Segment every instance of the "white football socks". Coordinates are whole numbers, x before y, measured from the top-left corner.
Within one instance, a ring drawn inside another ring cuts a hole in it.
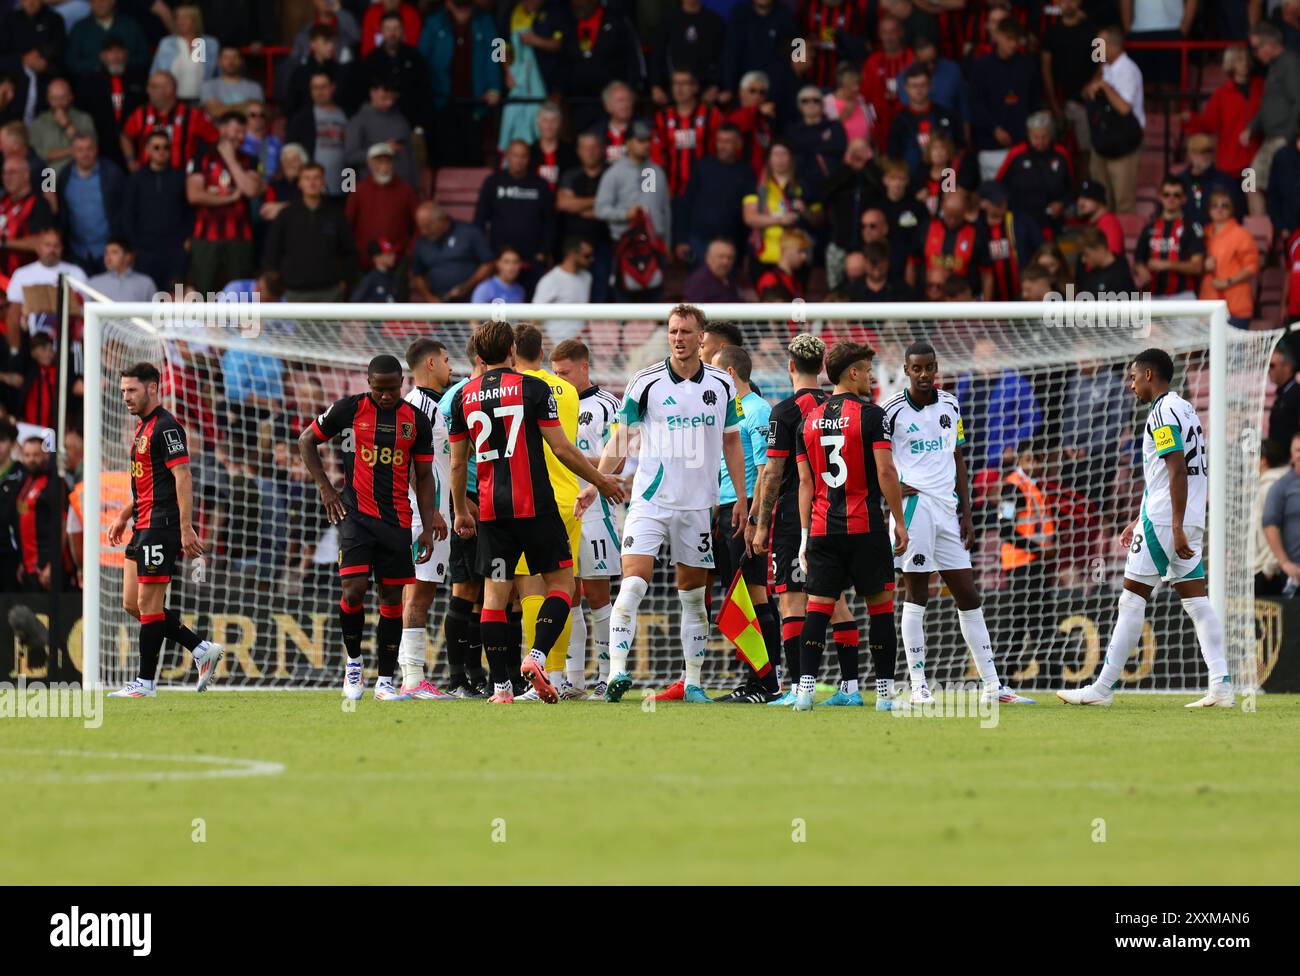
[[[622,580],[610,619],[610,673],[615,675],[627,672],[627,662],[635,637],[638,607],[648,588],[648,581],[636,576],[629,576]]]
[[[613,607],[611,603],[591,611],[591,629],[593,636],[593,642],[598,664],[598,675],[600,681],[607,681],[610,673],[610,620]]]
[[[1094,687],[1101,693],[1107,695],[1111,694],[1133,649],[1141,636],[1147,603],[1143,597],[1125,588],[1118,600],[1116,619],[1101,671],[1094,683]]]
[[[580,606],[575,602],[570,616],[571,630],[568,648],[566,653],[565,670],[568,680],[577,690],[585,689],[585,674],[587,658],[587,645],[588,631],[585,616]]]
[[[403,688],[419,685],[425,679],[424,664],[424,654],[425,632],[424,628],[404,628],[402,631],[398,655],[398,662],[401,675]]]
[[[700,687],[709,629],[708,615],[705,609],[705,589],[701,587],[695,589],[678,591],[681,608],[681,639],[685,668],[684,685]]]
[[[910,686],[914,689],[927,685],[925,674],[925,645],[924,622],[925,606],[904,601],[902,609],[901,633],[908,670]]]
[[[974,659],[981,679],[985,686],[997,687],[1000,683],[991,648],[991,641],[981,606],[970,610],[958,610],[961,633]]]
[[[1193,622],[1202,654],[1208,669],[1211,685],[1222,683],[1229,673],[1226,661],[1224,646],[1225,640],[1223,627],[1207,597],[1195,597],[1182,600],[1183,608]]]

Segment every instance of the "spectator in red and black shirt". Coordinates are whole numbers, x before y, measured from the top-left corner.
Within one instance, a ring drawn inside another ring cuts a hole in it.
[[[148,164],[147,137],[156,129],[162,128],[168,132],[171,142],[173,167],[184,170],[198,153],[202,142],[215,142],[220,138],[216,128],[202,111],[177,100],[175,79],[168,72],[157,72],[150,76],[148,83],[148,103],[135,109],[127,119],[123,127],[120,139],[121,149],[129,169],[133,172]]]
[[[863,64],[861,88],[863,96],[875,111],[876,121],[873,137],[876,149],[884,153],[890,145],[890,127],[901,106],[897,80],[914,60],[914,53],[903,44],[903,30],[900,22],[891,16],[881,16],[878,27],[879,45]]]
[[[851,60],[859,61],[867,26],[866,0],[803,0],[801,22],[804,37],[808,42],[813,56],[810,82],[826,90],[835,85],[841,50],[847,48],[846,53],[859,55]]]
[[[906,275],[909,287],[917,289],[929,271],[941,269],[951,274],[957,274],[969,279],[973,291],[988,300],[993,292],[993,281],[988,252],[988,231],[983,222],[969,221],[966,217],[968,197],[964,190],[958,189],[945,197],[938,217],[931,218],[927,226],[917,235],[915,249],[908,262]]]
[[[20,559],[18,573],[20,587],[27,592],[49,591],[51,585],[52,561],[60,555],[61,540],[60,521],[55,523],[51,506],[62,505],[57,479],[51,483],[48,455],[39,436],[33,436],[24,441],[21,448],[23,472],[23,480],[18,490],[14,516],[14,527],[19,546]]]
[[[1178,176],[1169,173],[1161,184],[1161,212],[1141,231],[1134,252],[1134,279],[1138,288],[1149,290],[1154,298],[1194,299],[1204,267],[1206,249],[1203,230],[1200,224],[1184,217],[1185,189]]]
[[[304,464],[317,484],[329,522],[339,525],[340,571],[343,591],[339,617],[347,658],[344,692],[355,700],[361,693],[361,646],[365,596],[372,574],[379,588],[380,614],[376,635],[379,680],[375,695],[401,697],[393,683],[402,629],[402,586],[415,582],[409,493],[412,472],[422,530],[415,544],[421,564],[430,558],[434,536],[445,537],[446,525],[437,510],[433,470],[433,432],[428,416],[402,398],[403,368],[391,354],[372,358],[367,373],[369,392],[346,397],[333,403],[298,438]],[[345,478],[341,494],[331,483],[323,465],[319,445],[340,436]]]
[[[1003,185],[995,181],[987,181],[980,186],[982,221],[986,231],[988,259],[993,285],[991,299],[997,301],[1018,301],[1021,294],[1020,273],[1042,243],[1041,233],[1033,219],[1026,214],[1008,207],[1008,197]]]
[[[43,196],[32,192],[29,166],[24,159],[10,158],[3,162],[3,184],[4,194],[0,196],[0,277],[8,279],[19,266],[30,262],[35,253],[38,232],[56,225],[54,215]]]
[[[14,371],[0,373],[0,380],[19,390],[17,417],[24,422],[42,427],[53,427],[58,419],[58,384],[56,360],[57,353],[50,335],[37,332],[26,342],[16,358],[11,355],[12,365],[6,368]]]
[[[1053,142],[1053,123],[1049,112],[1036,112],[1026,120],[1027,140],[1016,145],[1009,151],[995,177],[1006,189],[1012,208],[1031,217],[1039,224],[1045,238],[1050,240],[1061,230],[1065,208],[1074,183],[1073,168],[1069,153],[1063,145]]]
[[[541,574],[549,592],[539,612],[533,651],[522,669],[542,698],[553,702],[558,698],[544,671],[545,657],[563,630],[572,600],[573,557],[556,503],[544,448],[549,447],[558,461],[616,503],[623,497],[618,484],[600,473],[563,433],[553,392],[545,381],[510,369],[516,336],[508,322],[487,322],[476,329],[472,342],[485,370],[454,393],[449,430],[452,453],[451,486],[457,536],[466,539],[478,534],[476,570],[484,577],[482,640],[497,690],[494,701],[511,701],[509,642],[510,626],[505,615],[519,558],[525,556],[529,574]],[[477,519],[467,499],[467,480],[471,436],[478,484]]]
[[[626,143],[635,112],[635,95],[628,85],[620,81],[614,81],[605,87],[601,97],[605,116],[603,124],[603,133],[606,163],[612,164],[626,155]]]
[[[922,162],[922,154],[932,132],[945,131],[957,146],[961,146],[961,136],[955,117],[949,108],[931,102],[929,75],[920,64],[914,64],[904,72],[904,84],[909,102],[895,117],[890,127],[889,144],[889,156],[906,162],[911,170],[919,169]]]
[[[105,41],[99,57],[101,68],[94,73],[77,77],[74,83],[76,106],[90,114],[94,122],[102,155],[125,168],[127,159],[123,154],[121,136],[124,125],[135,110],[147,102],[145,73],[130,69],[128,65],[129,55],[125,44],[118,38],[110,35]]]
[[[698,80],[688,69],[673,70],[671,82],[673,104],[656,111],[654,117],[654,136],[651,148],[651,158],[667,172],[672,196],[676,199],[684,196],[694,163],[706,155],[715,153],[717,132],[722,123],[721,113],[715,108],[700,101]]]
[[[767,154],[774,137],[773,121],[776,115],[776,106],[770,99],[770,80],[768,75],[760,71],[750,71],[741,79],[738,107],[727,116],[727,122],[737,127],[745,141],[743,156],[750,164],[757,178],[762,175],[766,161]]]
[[[577,165],[579,160],[572,143],[562,140],[560,136],[563,119],[562,111],[555,105],[548,103],[540,108],[537,115],[538,138],[530,147],[529,169],[546,182],[553,195],[557,193],[560,176]]]
[[[228,112],[220,119],[220,134],[216,144],[191,162],[187,172],[187,198],[196,213],[191,251],[190,283],[200,292],[216,292],[227,281],[250,277],[254,270],[252,222],[250,201],[262,193],[262,185],[255,158],[239,150],[245,136],[246,120],[240,112]]]

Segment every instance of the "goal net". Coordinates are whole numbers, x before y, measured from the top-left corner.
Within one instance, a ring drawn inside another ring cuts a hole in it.
[[[972,557],[1000,672],[1019,688],[1047,688],[1082,681],[1099,666],[1111,629],[1125,558],[1118,536],[1137,513],[1143,490],[1140,441],[1146,411],[1127,389],[1126,366],[1136,352],[1153,345],[1169,351],[1177,367],[1173,386],[1199,410],[1212,482],[1204,552],[1212,599],[1225,622],[1229,660],[1237,684],[1253,688],[1257,668],[1252,571],[1256,533],[1251,522],[1269,354],[1281,333],[1231,330],[1220,303],[1133,303],[1118,322],[1099,321],[1086,302],[1035,305],[741,305],[708,307],[709,318],[736,322],[754,359],[753,385],[772,404],[791,393],[785,346],[798,331],[867,342],[875,349],[879,403],[903,388],[903,351],[914,339],[926,338],[937,350],[941,386],[958,395],[965,420],[975,530]],[[338,540],[297,453],[297,434],[335,398],[365,390],[365,364],[380,352],[402,356],[412,339],[429,335],[448,346],[456,376],[467,375],[466,339],[484,315],[539,322],[552,342],[576,333],[590,346],[592,381],[618,396],[635,371],[667,355],[665,306],[447,306],[247,305],[223,323],[212,306],[86,305],[85,336],[87,405],[87,491],[97,482],[106,524],[126,487],[127,453],[134,422],[121,403],[116,379],[123,368],[148,359],[164,373],[163,402],[189,430],[197,529],[208,551],[186,562],[167,599],[197,631],[227,646],[217,684],[227,687],[335,687],[341,678],[343,647],[336,620]],[[122,556],[87,531],[84,631],[86,680],[116,684],[135,675],[137,628],[122,610]],[[1202,687],[1206,675],[1192,628],[1168,587],[1161,587],[1120,687],[1124,690],[1184,691]],[[680,676],[679,606],[664,552],[642,610],[632,663],[638,682],[660,686]],[[955,607],[936,576],[926,618],[929,677],[942,684],[976,677],[960,635]],[[1050,524],[1041,558],[1019,567],[1003,551],[1016,508],[1008,479],[1019,464],[1040,492]],[[705,683],[714,689],[731,685],[741,673],[733,650],[714,628],[705,671]],[[435,681],[445,676],[442,630],[447,594],[443,589],[430,615],[426,655]],[[164,685],[194,681],[187,655],[169,641],[159,673]],[[341,479],[339,448],[329,446],[328,471]],[[728,582],[713,588],[714,616]],[[863,679],[872,679],[870,655],[862,654]],[[379,609],[372,594],[367,612],[373,622]],[[375,664],[367,626],[366,661]]]

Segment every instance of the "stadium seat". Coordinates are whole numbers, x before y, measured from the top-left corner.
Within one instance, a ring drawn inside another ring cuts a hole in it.
[[[483,183],[492,172],[491,168],[474,168],[444,167],[437,171],[434,189],[434,198],[455,220],[472,221],[480,189]]]
[[[1262,257],[1266,259],[1271,252],[1273,240],[1273,229],[1270,219],[1265,215],[1246,215],[1242,222],[1245,229],[1251,233],[1259,248]]]
[[[1121,213],[1116,215],[1120,223],[1124,236],[1124,246],[1126,255],[1132,256],[1138,237],[1147,222],[1147,218],[1139,213]]]

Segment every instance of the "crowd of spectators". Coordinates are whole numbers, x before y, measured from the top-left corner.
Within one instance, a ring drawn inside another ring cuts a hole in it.
[[[578,303],[588,301],[1041,301],[1054,292],[1149,292],[1153,298],[1224,298],[1237,327],[1300,317],[1300,1],[1094,0],[374,0],[0,0],[0,291],[7,301],[0,396],[5,418],[40,431],[57,415],[57,278],[68,273],[118,301],[181,291],[295,301]],[[191,350],[177,359],[168,382],[211,386],[196,423],[215,458],[211,492],[294,476],[282,438],[265,428],[272,405],[320,404],[307,385],[322,381],[270,356]],[[1024,377],[972,378],[963,395],[1010,410],[974,409],[1009,430],[981,441],[994,481],[1028,463],[1042,431],[1018,421],[1064,391],[1034,390]],[[1133,43],[1223,38],[1223,83],[1204,100],[1159,101],[1184,82],[1177,53]],[[1138,185],[1151,122],[1161,112],[1176,128],[1176,163],[1156,187]],[[1038,465],[1077,475],[1101,449],[1080,429],[1070,451]],[[1276,256],[1289,280],[1280,308],[1260,308],[1261,275]],[[478,169],[472,206],[438,192],[444,175]],[[1085,398],[1116,385],[1111,368],[1061,378]],[[265,484],[259,524],[283,533],[284,493]],[[1272,223],[1272,255],[1244,225],[1248,214]],[[551,342],[583,334],[583,321],[548,322]],[[228,445],[258,441],[256,460],[237,460]],[[71,428],[79,422],[80,379],[69,384]],[[79,377],[79,336],[72,336],[71,371]],[[216,437],[228,424],[246,440]]]

